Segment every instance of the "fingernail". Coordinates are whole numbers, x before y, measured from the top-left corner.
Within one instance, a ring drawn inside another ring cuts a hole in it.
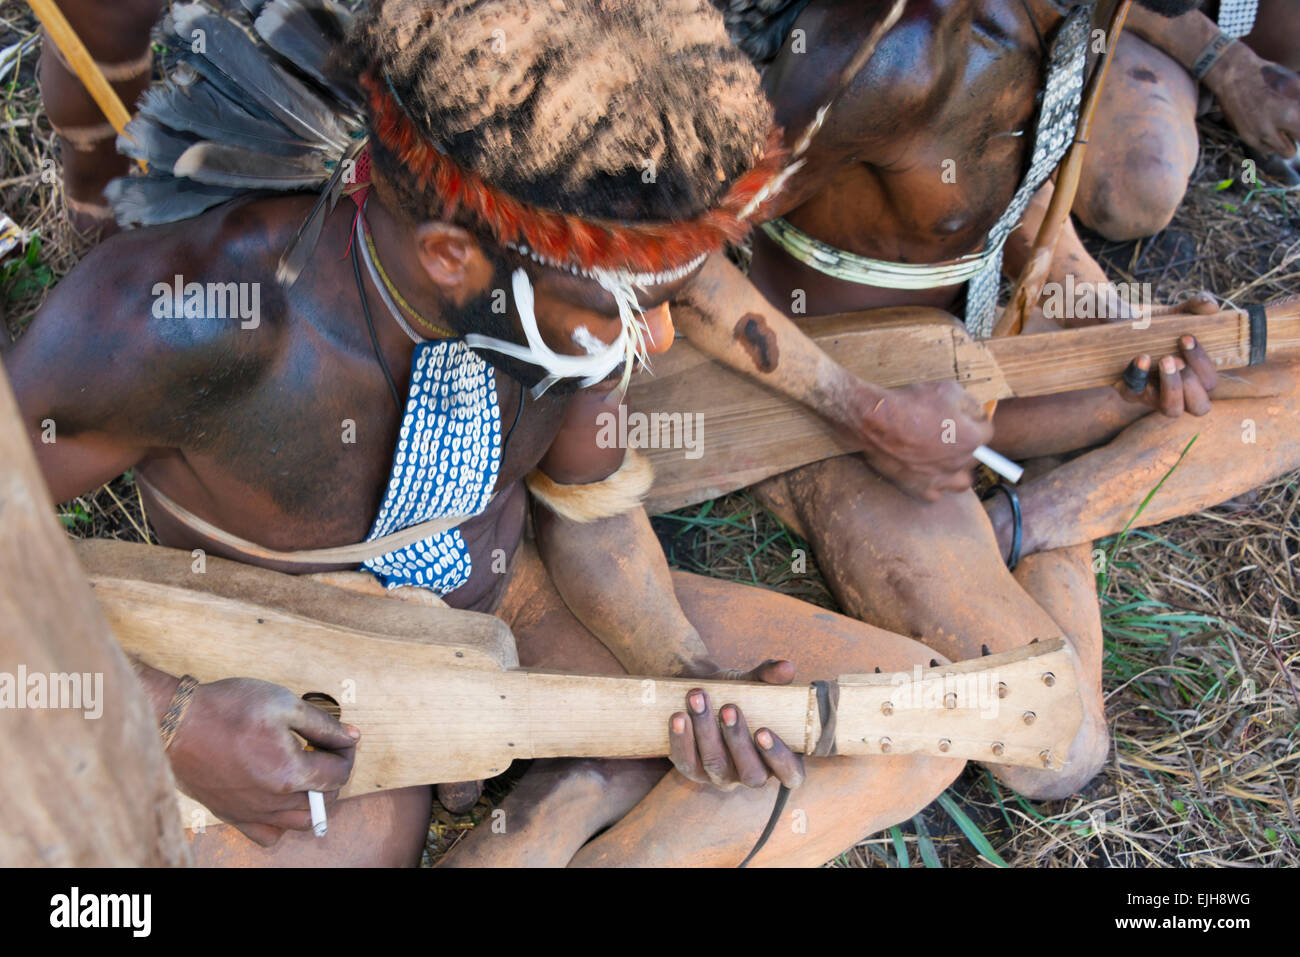
[[[761,729],[756,735],[756,742],[765,750],[770,750],[773,746],[773,739],[771,733],[765,729]]]
[[[346,734],[353,739],[359,739],[361,733],[359,729],[351,725],[345,725]]]
[[[676,713],[672,718],[672,728],[674,733],[681,734],[685,732],[685,727],[686,721],[685,716]]]
[[[1191,349],[1195,347],[1196,341],[1193,336],[1187,335],[1182,337],[1180,341],[1182,346],[1186,349]]]
[[[1171,374],[1177,371],[1176,364],[1172,356],[1166,356],[1161,361],[1160,365],[1162,371],[1168,374]]]
[[[703,694],[698,692],[692,692],[689,696],[689,702],[692,709],[696,714],[703,714],[705,710],[705,702]]]
[[[1150,357],[1144,354],[1139,356],[1135,361],[1136,366],[1143,371],[1149,371],[1151,362]]]
[[[729,706],[725,706],[721,713],[724,724],[730,727],[735,726],[737,720],[735,707]]]

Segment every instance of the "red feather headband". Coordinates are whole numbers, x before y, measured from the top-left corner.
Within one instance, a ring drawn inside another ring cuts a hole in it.
[[[793,169],[786,165],[788,152],[781,144],[780,130],[771,130],[761,161],[732,184],[717,206],[688,221],[629,223],[593,220],[534,206],[503,194],[424,139],[384,83],[366,74],[360,79],[369,97],[371,132],[413,173],[423,188],[434,190],[450,209],[467,208],[502,246],[515,246],[562,267],[574,266],[582,270],[658,274],[677,270],[747,234],[749,220],[771,200]]]

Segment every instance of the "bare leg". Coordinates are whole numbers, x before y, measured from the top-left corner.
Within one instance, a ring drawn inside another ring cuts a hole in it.
[[[1171,419],[1155,414],[1146,415],[1122,431],[1113,441],[1021,485],[1025,554],[1087,542],[1119,532],[1195,435],[1195,444],[1136,522],[1139,528],[1198,511],[1248,491],[1300,466],[1300,362],[1267,364],[1225,375],[1216,389],[1214,406],[1207,416]],[[987,508],[1001,543],[1010,541],[1010,515],[1004,503],[992,500]]]
[[[432,792],[427,785],[341,800],[329,808],[328,833],[320,839],[310,832],[287,831],[277,843],[266,849],[250,840],[232,826],[223,824],[208,827],[202,834],[189,832],[197,866],[215,867],[411,867],[418,864],[429,826]]]
[[[722,792],[686,781],[674,772],[650,774],[649,762],[600,762],[601,788],[594,787],[592,762],[569,762],[571,775],[588,781],[565,781],[554,773],[555,762],[539,763],[519,785],[533,807],[518,829],[512,826],[508,799],[505,834],[479,827],[457,847],[455,863],[513,863],[538,860],[523,844],[579,846],[611,820],[623,819],[580,849],[573,864],[735,866],[749,852],[771,811],[775,789]],[[673,585],[686,615],[695,623],[712,655],[726,668],[750,667],[769,657],[789,657],[798,667],[795,682],[872,669],[903,670],[929,661],[935,654],[920,644],[772,592],[674,572]],[[868,834],[908,817],[934,799],[960,773],[962,762],[921,757],[808,759],[808,781],[793,795],[783,823],[754,862],[809,867],[823,863]],[[614,657],[570,615],[536,564],[513,580],[500,610],[515,629],[522,666],[619,674]],[[649,795],[624,816],[627,799],[639,788]],[[635,777],[631,786],[614,780],[615,775]],[[537,563],[527,549],[520,562]]]
[[[1034,640],[1062,634],[1072,642],[1079,628],[1059,623],[1033,599],[1008,571],[984,511],[972,492],[949,496],[931,505],[915,502],[876,475],[856,456],[842,456],[787,473],[756,488],[761,498],[809,539],[817,555],[818,565],[846,612],[890,631],[923,639],[927,645],[953,660],[971,659],[1024,646]],[[1047,798],[1069,793],[1094,775],[1106,748],[1099,690],[1100,673],[1080,673],[1095,685],[1084,698],[1089,717],[1071,753],[1073,765],[1068,775],[1025,769],[999,769],[999,774],[1027,796]]]
[[[1126,33],[1120,39],[1093,126],[1073,211],[1085,225],[1111,240],[1121,241],[1152,235],[1167,226],[1183,196],[1197,157],[1198,141],[1195,125],[1197,94],[1196,85],[1179,62],[1137,37]]]
[[[102,191],[111,178],[127,174],[129,161],[115,150],[116,133],[77,77],[63,61],[50,37],[45,35],[40,66],[40,83],[46,114],[60,136],[60,152],[69,217],[79,231],[98,230],[103,236],[116,228]],[[162,10],[162,0],[117,0],[110,4],[84,0],[60,0],[59,7],[130,112],[150,81],[151,66],[149,32]]]

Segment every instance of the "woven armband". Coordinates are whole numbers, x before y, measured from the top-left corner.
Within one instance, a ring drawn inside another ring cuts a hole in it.
[[[1201,52],[1194,61],[1191,70],[1192,75],[1197,81],[1201,81],[1222,55],[1227,48],[1235,42],[1235,38],[1220,31],[1216,36]]]
[[[579,523],[587,523],[619,515],[640,507],[653,483],[653,470],[648,459],[634,450],[628,450],[620,468],[602,481],[583,484],[558,484],[536,468],[526,478],[527,487],[532,494],[558,516]]]

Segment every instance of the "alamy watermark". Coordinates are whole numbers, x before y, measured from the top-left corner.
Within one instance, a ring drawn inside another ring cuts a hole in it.
[[[172,283],[158,282],[151,288],[154,299],[152,313],[155,318],[165,319],[182,318],[220,319],[239,319],[241,328],[247,330],[256,329],[260,324],[260,282],[185,282],[182,275],[176,274]]]
[[[19,665],[16,673],[0,671],[0,710],[47,709],[82,710],[86,719],[96,720],[103,715],[103,673],[28,672],[26,665]]]
[[[626,405],[619,405],[618,413],[602,412],[596,418],[598,429],[596,441],[599,448],[642,449],[683,449],[685,459],[699,459],[702,455],[704,415],[698,412],[628,412]]]
[[[981,718],[996,718],[1000,709],[999,678],[995,672],[983,671],[926,676],[920,665],[915,665],[911,674],[900,672],[892,675],[890,681],[894,688],[889,700],[891,710],[925,709],[938,710],[956,708],[977,709]]]
[[[1094,320],[1109,321],[1132,320],[1135,328],[1144,329],[1150,325],[1150,313],[1154,303],[1152,285],[1145,283],[1075,281],[1073,274],[1067,274],[1064,283],[1046,283],[1043,288],[1043,314],[1050,320]]]

